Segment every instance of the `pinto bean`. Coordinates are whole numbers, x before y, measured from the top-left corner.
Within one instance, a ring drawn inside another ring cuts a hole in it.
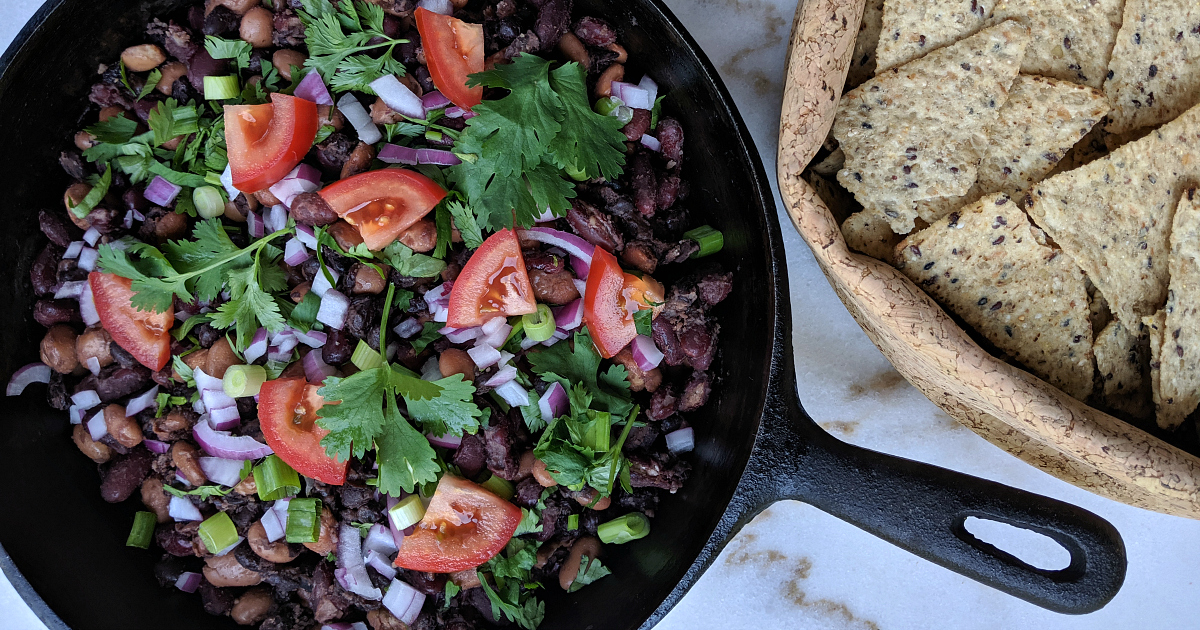
[[[169,512],[170,498],[163,489],[163,484],[160,478],[151,476],[147,478],[142,484],[140,493],[143,504],[156,515],[157,523],[164,523],[172,521]]]
[[[597,511],[601,511],[607,509],[611,503],[610,497],[598,497],[599,492],[590,486],[586,486],[580,491],[573,494],[573,498],[581,505]]]
[[[259,6],[260,0],[208,0],[205,4],[205,15],[210,14],[217,6],[223,6],[238,15],[244,15],[254,8]]]
[[[532,450],[526,452],[521,456],[517,479],[521,480],[529,478],[532,474],[533,467],[537,459],[534,455]]]
[[[95,136],[85,131],[78,131],[74,137],[74,143],[76,147],[82,151],[94,147],[99,143]]]
[[[528,273],[536,300],[540,302],[557,305],[567,304],[580,297],[578,290],[573,281],[573,276],[567,272],[551,273],[532,268]]]
[[[197,448],[187,441],[177,441],[170,447],[171,460],[178,470],[191,485],[197,487],[205,484],[208,479],[198,464],[199,456]]]
[[[290,212],[297,222],[314,226],[325,226],[337,221],[338,215],[319,193],[311,192],[298,194],[293,200]]]
[[[154,69],[166,60],[165,54],[156,44],[142,44],[126,48],[119,56],[127,69],[134,72],[145,72]]]
[[[567,58],[580,64],[585,70],[590,67],[590,58],[585,46],[575,34],[568,32],[562,36],[558,44],[558,48]]]
[[[190,430],[193,424],[189,419],[186,413],[181,408],[174,408],[164,416],[155,420],[153,428],[156,437],[161,440],[169,440],[182,432]]]
[[[603,72],[598,79],[594,92],[596,97],[608,97],[612,95],[612,81],[621,81],[624,77],[624,66],[619,63],[614,63]]]
[[[372,630],[409,630],[410,626],[404,623],[397,618],[385,608],[378,608],[367,612],[366,619]],[[457,627],[462,628],[467,626],[460,625]]]
[[[290,562],[300,555],[299,548],[294,549],[282,539],[274,542],[269,541],[264,528],[260,521],[256,521],[249,528],[246,536],[252,551],[261,558],[274,563],[283,564]]]
[[[255,7],[244,13],[239,28],[239,37],[255,49],[269,48],[273,42],[273,21],[274,17],[272,12],[262,7]]]
[[[474,380],[476,367],[468,353],[460,349],[454,348],[449,348],[442,352],[438,359],[439,370],[443,378],[451,376],[455,374],[462,374],[467,381]]]
[[[125,406],[117,404],[109,404],[103,411],[107,432],[120,444],[128,448],[132,448],[143,442],[143,433],[138,423],[135,419],[126,416]]]
[[[466,570],[450,573],[447,579],[464,590],[479,587],[481,583],[478,577],[478,571],[474,568]]]
[[[85,456],[97,463],[105,463],[111,458],[112,452],[109,446],[93,440],[92,439],[88,430],[82,423],[74,426],[72,433],[72,438],[77,446]]]
[[[200,349],[183,356],[183,360],[186,365],[194,370],[199,367],[207,372],[207,363],[208,349]],[[180,377],[175,380],[182,380]]]
[[[233,554],[229,553],[223,556],[211,556],[205,559],[204,576],[209,583],[218,587],[236,587],[253,586],[262,582],[262,575],[241,565]]]
[[[302,68],[307,58],[303,53],[289,49],[279,49],[272,56],[272,63],[281,76],[288,81],[292,81],[292,67]]]
[[[358,230],[343,220],[338,220],[328,226],[327,231],[333,236],[335,240],[342,249],[347,251],[364,242],[362,237]]]
[[[657,367],[647,371],[640,368],[635,360],[629,347],[627,346],[611,359],[615,362],[625,366],[627,374],[627,379],[630,384],[630,389],[635,392],[644,391],[655,392],[662,383],[662,373]]]
[[[69,374],[79,366],[75,349],[76,341],[76,334],[72,328],[64,324],[55,324],[47,332],[40,345],[40,355],[41,361],[55,371],[61,374]]]
[[[420,219],[400,234],[399,239],[403,244],[411,248],[416,252],[423,253],[431,251],[436,247],[437,241],[437,235],[436,224],[432,221],[425,219]]]
[[[209,348],[206,361],[205,373],[216,378],[222,378],[229,367],[233,365],[241,364],[241,361],[233,351],[226,336],[221,336],[220,339]]]
[[[625,48],[619,44],[613,43],[606,47],[606,49],[617,53],[617,56],[614,61],[619,64],[625,64],[628,60],[628,54]]]
[[[155,89],[162,94],[166,96],[171,96],[175,81],[186,76],[187,72],[187,66],[179,62],[171,62],[166,64],[160,69],[161,75],[159,82],[156,84]]]
[[[340,179],[345,179],[366,171],[369,167],[371,162],[375,156],[375,152],[372,146],[360,141],[355,147],[341,167]]]
[[[559,585],[564,590],[568,590],[577,577],[581,567],[581,558],[586,555],[589,559],[589,563],[597,557],[601,550],[601,544],[598,539],[590,536],[586,536],[578,539],[572,546],[570,551],[559,572]]]
[[[301,303],[311,289],[311,282],[305,281],[294,287],[289,294],[289,298],[294,302],[298,304]]]
[[[261,587],[248,590],[235,600],[230,613],[231,618],[240,625],[255,625],[263,621],[274,604],[274,600],[270,589]]]
[[[544,487],[548,488],[556,486],[557,482],[548,472],[545,462],[537,458],[532,464],[531,473],[535,480]]]
[[[357,294],[378,294],[382,292],[387,285],[386,280],[381,276],[379,272],[367,265],[357,263],[352,267],[353,279],[353,286],[350,293]]]
[[[321,511],[319,536],[317,542],[307,543],[303,543],[305,547],[321,556],[325,556],[334,551],[337,547],[338,539],[337,524],[331,510],[324,508]]]
[[[186,216],[169,210],[155,221],[155,236],[160,242],[182,238],[188,229],[188,225]]]
[[[114,362],[110,349],[112,338],[104,328],[90,328],[76,338],[76,348],[77,358],[80,364],[87,365],[87,361],[93,357],[97,359],[101,368]]]
[[[319,126],[330,126],[339,131],[343,128],[346,121],[344,115],[337,109],[329,105],[317,105],[318,123]]]
[[[261,205],[268,207],[278,205],[282,203],[276,196],[267,189],[264,189],[253,193],[253,195]]]

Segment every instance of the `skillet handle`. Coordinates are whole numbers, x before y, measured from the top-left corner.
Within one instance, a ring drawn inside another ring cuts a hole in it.
[[[803,501],[917,555],[1001,591],[1058,613],[1082,614],[1098,610],[1114,597],[1124,581],[1127,563],[1124,544],[1115,527],[1097,515],[1061,501],[969,475],[847,444],[822,431],[801,408],[793,390],[776,398],[775,413],[766,414],[770,442],[759,441],[750,468],[762,471],[760,481],[771,479],[778,497]],[[1041,570],[973,536],[963,524],[971,516],[1006,523],[1048,536],[1070,552],[1070,565],[1060,570]]]

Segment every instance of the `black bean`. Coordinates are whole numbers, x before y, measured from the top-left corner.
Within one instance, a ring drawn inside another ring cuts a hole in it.
[[[96,384],[95,388],[102,401],[107,402],[119,399],[141,391],[151,384],[150,371],[141,365],[133,368],[116,367],[116,369],[106,368],[96,378]]]
[[[71,229],[74,225],[69,226],[58,213],[53,213],[46,210],[40,210],[38,216],[40,229],[52,243],[66,249],[75,238]]]
[[[138,489],[149,473],[153,458],[152,454],[143,446],[139,445],[130,451],[128,455],[115,458],[101,467],[101,474],[102,480],[100,488],[102,498],[111,503],[118,503],[128,498]]]
[[[341,365],[350,360],[354,347],[354,340],[350,335],[343,331],[335,330],[330,330],[327,334],[327,340],[321,351],[322,360],[329,365]]]
[[[53,243],[48,243],[34,260],[30,270],[30,278],[35,294],[39,296],[46,296],[51,295],[58,289],[58,263],[65,250]]]
[[[58,323],[75,322],[83,321],[76,301],[71,299],[41,299],[34,304],[33,317],[41,325],[48,328]]]

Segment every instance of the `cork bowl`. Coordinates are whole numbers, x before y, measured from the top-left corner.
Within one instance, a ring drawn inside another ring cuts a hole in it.
[[[779,139],[778,184],[788,214],[842,302],[870,338],[908,381],[955,419],[1009,453],[1061,479],[1102,496],[1137,507],[1190,518],[1200,518],[1200,459],[1075,399],[1038,378],[987,353],[927,295],[896,269],[848,249],[833,213],[801,175],[829,133],[845,81],[865,0],[801,0],[796,12],[789,51]]]

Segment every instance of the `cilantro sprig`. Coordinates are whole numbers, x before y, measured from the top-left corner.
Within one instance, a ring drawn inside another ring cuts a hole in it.
[[[306,29],[306,42],[309,54],[304,67],[318,72],[335,93],[355,91],[374,95],[368,84],[384,75],[403,75],[406,71],[404,65],[392,55],[395,46],[408,40],[392,38],[384,32],[384,12],[380,6],[362,1],[340,0],[336,3],[329,0],[302,0],[303,9],[296,12]],[[385,48],[382,54],[363,54]],[[376,43],[368,43],[373,39],[382,39]]]
[[[564,178],[565,169],[582,172],[588,178],[603,177],[612,181],[620,176],[624,162],[624,135],[620,132],[621,124],[615,117],[598,115],[588,104],[584,69],[573,61],[552,69],[550,61],[524,53],[490,71],[471,75],[467,84],[510,90],[504,98],[485,101],[472,109],[476,116],[470,119],[454,147],[464,162],[450,169],[452,180],[466,197],[479,225],[494,230],[511,226],[514,209],[516,224],[527,227],[548,208],[557,216],[564,216],[575,193],[573,183]]]

